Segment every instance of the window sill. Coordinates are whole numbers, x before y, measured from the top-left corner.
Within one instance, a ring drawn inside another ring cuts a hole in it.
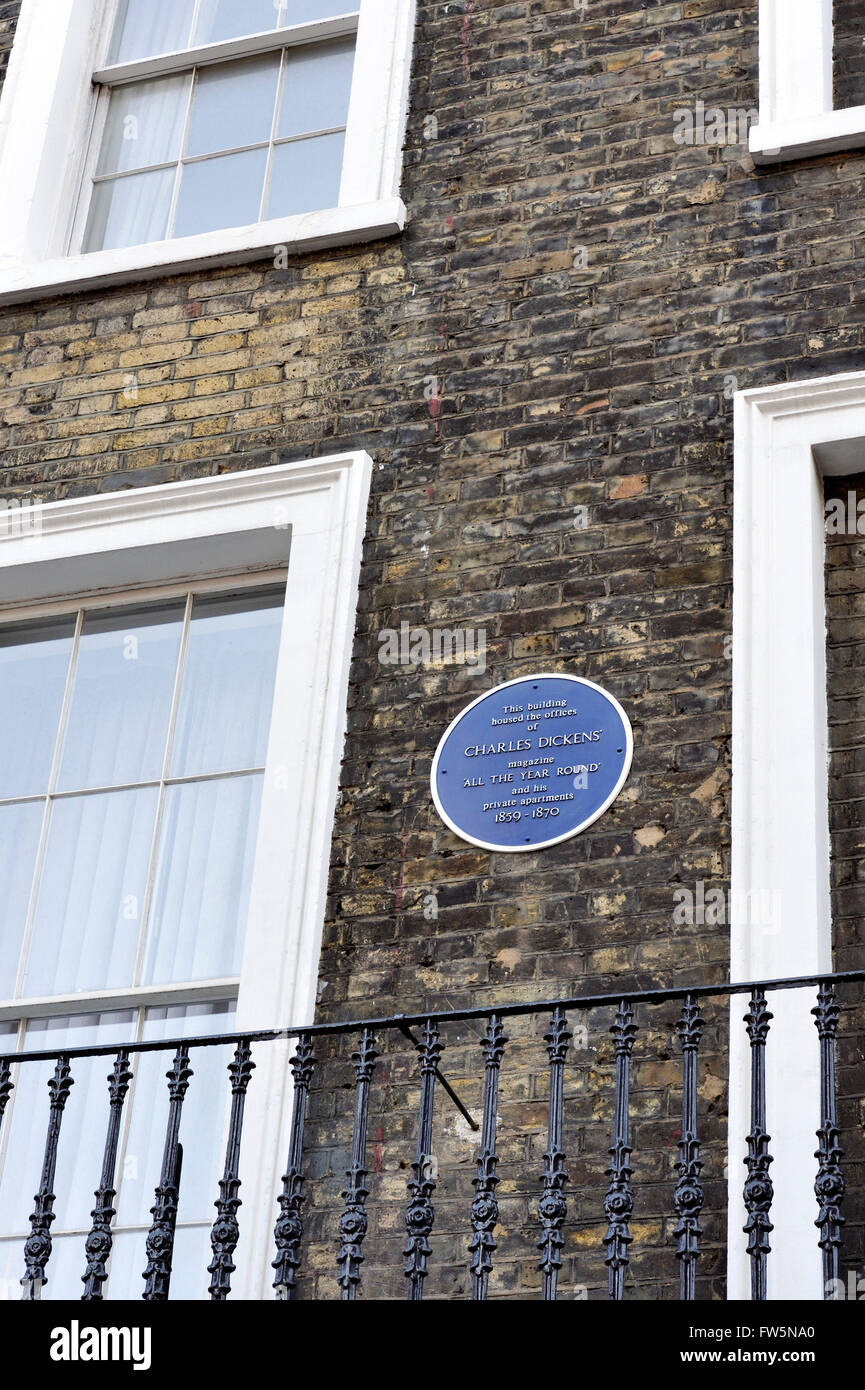
[[[760,123],[752,127],[749,134],[750,153],[756,164],[771,164],[857,148],[865,147],[865,105],[831,111],[791,121]]]
[[[118,284],[274,257],[278,250],[289,256],[326,248],[372,241],[399,233],[406,225],[406,207],[397,196],[378,201],[298,215],[259,224],[133,247],[37,262],[6,261],[0,256],[0,303],[15,303]]]

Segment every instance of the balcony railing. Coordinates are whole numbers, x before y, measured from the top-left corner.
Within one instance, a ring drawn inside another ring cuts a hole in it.
[[[399,1286],[373,1277],[395,1241],[400,1208],[399,1264],[405,1297],[422,1300],[433,1265],[438,1183],[448,1165],[446,1136],[433,1141],[436,1098],[462,1133],[462,1181],[450,1184],[443,1248],[458,1277],[445,1296],[479,1299],[516,1291],[516,1269],[526,1286],[527,1254],[539,1272],[537,1291],[545,1301],[557,1298],[567,1237],[577,1231],[577,1247],[589,1256],[596,1228],[609,1299],[623,1299],[640,1208],[639,1153],[635,1158],[632,1078],[641,1036],[675,1037],[675,1049],[668,1047],[659,1089],[667,1099],[663,1134],[677,1135],[666,1162],[652,1167],[650,1213],[666,1202],[669,1225],[657,1244],[684,1301],[697,1297],[708,1182],[721,1191],[720,1138],[713,1130],[710,1175],[698,1101],[704,1039],[710,1035],[714,1057],[724,1059],[721,1027],[742,1017],[750,1054],[750,1131],[742,1137],[745,1226],[753,1300],[766,1299],[772,1228],[772,1141],[767,1129],[766,1052],[772,1041],[770,1001],[783,990],[811,989],[820,1075],[820,1113],[812,1118],[817,1141],[814,1192],[800,1195],[812,1208],[826,1291],[839,1276],[844,1189],[836,1098],[836,1037],[842,1009],[837,992],[865,980],[865,970],[834,975],[558,999],[264,1031],[10,1054],[0,1060],[0,1127],[14,1087],[26,1087],[28,1069],[52,1061],[42,1170],[23,1250],[23,1298],[39,1297],[50,1279],[57,1165],[63,1158],[63,1115],[81,1058],[111,1058],[101,1172],[98,1168],[100,1136],[89,1135],[97,1186],[89,1233],[80,1232],[82,1299],[102,1299],[112,1252],[118,1156],[126,1099],[141,1053],[169,1052],[163,1152],[148,1231],[140,1231],[144,1300],[168,1299],[177,1215],[183,1180],[182,1120],[200,1049],[231,1045],[225,1104],[230,1107],[224,1162],[210,1235],[209,1296],[220,1301],[229,1297],[238,1241],[244,1112],[257,1052],[292,1037],[293,1107],[282,1191],[273,1212],[272,1283],[277,1299],[303,1297],[304,1262],[313,1248],[319,1298],[330,1277],[334,1296],[349,1301]],[[606,1130],[605,1186],[591,1187],[592,1145],[583,1139],[578,1180],[570,1181],[565,1132],[571,1102]],[[522,1140],[511,1147],[501,1105],[503,1078],[506,1110],[525,1119],[525,1106],[547,1141],[541,1158]],[[402,1151],[402,1202],[369,1150]],[[569,1070],[594,1036],[602,1041],[609,1032],[606,1055],[595,1050],[572,1097],[568,1091]],[[368,1237],[378,1198],[386,1212],[371,1265]],[[344,1175],[337,1200],[332,1182],[335,1154],[341,1156]],[[513,1206],[504,1231],[499,1207],[505,1193]],[[473,1112],[460,1093],[467,1087],[478,1101]],[[713,1237],[714,1264],[723,1245],[723,1232]],[[508,1033],[518,1034],[510,1072]],[[509,1245],[503,1265],[496,1269],[501,1240]],[[384,1133],[389,1114],[397,1127],[391,1140]],[[675,1065],[678,1083],[670,1088],[669,1065]],[[720,1275],[706,1296],[723,1291]],[[727,1003],[748,1004],[744,1016]],[[532,1047],[542,1063],[526,1063]],[[371,1106],[378,1122],[371,1142]]]

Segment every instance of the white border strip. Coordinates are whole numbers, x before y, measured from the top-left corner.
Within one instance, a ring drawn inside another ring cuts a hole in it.
[[[735,400],[732,802],[731,900],[741,905],[751,894],[775,893],[777,921],[769,927],[736,912],[731,923],[731,975],[732,981],[813,974],[831,971],[831,925],[823,494],[819,467],[834,473],[859,471],[865,451],[865,372],[737,393]],[[769,1298],[822,1298],[820,1253],[814,1223],[815,1133],[819,1124],[819,1051],[813,1017],[814,990],[790,991],[768,998],[773,1019],[767,1042],[767,1118],[775,1193],[768,1279]],[[743,1198],[745,1138],[750,1128],[750,1054],[742,1019],[747,1002],[736,998],[731,1007],[728,1192],[728,1298],[751,1297]]]
[[[502,683],[481,694],[461,710],[442,735],[435,753],[430,774],[431,794],[440,818],[458,837],[483,849],[501,853],[520,853],[537,851],[565,841],[579,834],[600,817],[618,796],[629,774],[633,755],[633,733],[627,714],[617,700],[607,690],[587,679],[564,673],[547,672],[532,674]],[[626,742],[625,759],[617,782],[603,804],[576,827],[557,837],[526,845],[504,846],[483,841],[470,835],[452,820],[441,803],[436,784],[437,768],[448,739],[471,710],[497,692],[517,684],[545,680],[565,680],[590,688],[605,698],[622,720]]]
[[[127,581],[146,582],[148,572],[163,581],[170,565],[203,574],[236,573],[238,565],[280,555],[288,567],[285,608],[237,1014],[237,1030],[269,1028],[313,1020],[335,805],[347,715],[347,692],[372,462],[366,453],[360,452],[44,505],[40,512],[41,532],[0,541],[0,595],[26,594],[28,573],[35,593],[62,586],[64,576],[90,573],[90,589],[104,585],[106,563],[110,556],[112,589]],[[261,1299],[270,1295],[272,1232],[289,1122],[290,1081],[285,1046],[275,1043],[259,1049],[244,1131],[244,1219],[241,1223],[243,1258],[238,1257],[237,1297]]]

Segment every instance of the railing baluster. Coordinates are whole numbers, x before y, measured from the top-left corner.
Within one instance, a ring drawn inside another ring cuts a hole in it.
[[[697,1070],[698,1050],[705,1022],[691,996],[686,996],[677,1026],[683,1052],[682,1124],[677,1167],[678,1180],[673,1201],[679,1220],[674,1231],[678,1241],[677,1257],[680,1262],[680,1299],[686,1301],[695,1300],[696,1264],[699,1258],[699,1239],[702,1233],[699,1221],[704,1199],[700,1178],[703,1166],[700,1157],[700,1145],[697,1129]]]
[[[358,1050],[351,1055],[355,1065],[356,1087],[351,1163],[346,1175],[347,1185],[342,1194],[345,1202],[339,1225],[340,1249],[338,1256],[340,1295],[342,1301],[355,1301],[360,1279],[360,1269],[363,1259],[362,1244],[369,1226],[364,1204],[369,1190],[363,1185],[368,1172],[366,1165],[366,1140],[368,1123],[369,1091],[373,1067],[378,1054],[371,1029],[365,1027],[361,1032]]]
[[[626,999],[620,1003],[615,1021],[610,1030],[614,1037],[616,1062],[615,1095],[615,1112],[613,1144],[610,1149],[611,1165],[606,1171],[611,1180],[603,1205],[609,1225],[604,1241],[608,1251],[605,1261],[609,1269],[609,1297],[615,1301],[623,1298],[625,1272],[629,1264],[628,1246],[632,1241],[629,1224],[633,1209],[633,1196],[629,1185],[633,1170],[630,1165],[631,1147],[629,1141],[629,1103],[630,1061],[637,1030],[632,1006]]]
[[[487,1033],[482,1045],[485,1064],[483,1126],[480,1152],[477,1161],[477,1175],[473,1180],[475,1194],[471,1210],[473,1235],[469,1248],[471,1253],[472,1297],[475,1301],[486,1300],[489,1278],[492,1268],[492,1255],[497,1247],[494,1235],[499,1213],[495,1193],[499,1180],[497,1173],[496,1132],[499,1070],[507,1040],[500,1019],[493,1013],[488,1020]]]
[[[817,1133],[819,1146],[815,1156],[820,1163],[814,1191],[819,1205],[819,1215],[816,1224],[820,1231],[819,1245],[822,1252],[824,1298],[830,1298],[830,1285],[839,1277],[839,1257],[841,1241],[841,1227],[845,1221],[842,1208],[846,1185],[839,1165],[843,1154],[837,1122],[835,1058],[835,1042],[840,1011],[833,986],[824,982],[819,985],[817,1006],[813,1009],[820,1042],[821,1123]]]
[[[160,1181],[155,1191],[155,1205],[150,1209],[154,1219],[146,1240],[148,1263],[143,1275],[145,1286],[144,1301],[165,1301],[169,1293],[182,1157],[179,1135],[183,1101],[193,1072],[189,1062],[189,1050],[184,1046],[180,1046],[166,1075],[169,1085],[169,1109]]]
[[[211,1243],[213,1259],[207,1270],[212,1277],[209,1289],[212,1301],[225,1301],[230,1291],[231,1276],[235,1269],[232,1257],[239,1238],[237,1211],[241,1203],[239,1169],[241,1141],[246,1093],[255,1064],[251,1059],[251,1049],[246,1039],[237,1044],[233,1058],[228,1067],[232,1092],[232,1100],[223,1176],[219,1183],[220,1195],[215,1204],[217,1215],[211,1230]]]
[[[2,1130],[2,1124],[14,1084],[11,1079],[11,1063],[6,1057],[0,1060],[0,1130]]]
[[[542,1299],[556,1300],[558,1271],[561,1266],[561,1251],[564,1241],[561,1231],[568,1210],[563,1188],[569,1179],[564,1167],[565,1155],[562,1148],[563,1132],[563,1083],[564,1065],[568,1044],[572,1035],[568,1029],[564,1009],[557,1007],[553,1013],[550,1031],[544,1035],[549,1058],[550,1088],[547,1149],[544,1155],[543,1189],[538,1206],[538,1215],[544,1231],[537,1245],[543,1254],[538,1266],[542,1272]]]
[[[59,1138],[64,1110],[73,1082],[67,1056],[57,1057],[54,1073],[47,1083],[50,1097],[49,1118],[39,1191],[34,1197],[35,1208],[30,1218],[31,1231],[24,1248],[26,1273],[21,1281],[24,1291],[23,1297],[26,1301],[41,1298],[41,1289],[46,1281],[45,1271],[52,1251],[50,1227],[55,1218],[53,1207],[55,1196],[53,1189]]]
[[[114,1185],[123,1106],[132,1076],[128,1052],[122,1048],[117,1054],[112,1071],[107,1078],[109,1090],[109,1118],[99,1186],[95,1193],[96,1204],[91,1214],[93,1224],[85,1242],[87,1261],[85,1273],[82,1277],[85,1287],[81,1301],[102,1301],[102,1287],[107,1277],[107,1262],[111,1253],[113,1241],[111,1223],[115,1215],[113,1200],[117,1192]]]
[[[302,1158],[307,1099],[315,1062],[311,1041],[308,1035],[300,1035],[295,1054],[291,1061],[294,1086],[292,1117],[288,1159],[279,1203],[280,1211],[274,1232],[278,1257],[271,1263],[276,1272],[274,1283],[277,1300],[292,1300],[295,1291],[297,1271],[301,1263],[300,1250],[303,1234],[302,1212],[303,1192]]]
[[[744,1230],[748,1237],[748,1253],[751,1259],[751,1297],[753,1301],[765,1301],[767,1296],[767,1256],[771,1249],[768,1237],[773,1228],[769,1215],[773,1198],[773,1186],[768,1167],[773,1160],[769,1153],[770,1137],[766,1130],[765,1050],[770,1021],[773,1017],[767,1006],[764,991],[756,988],[751,995],[749,1012],[744,1016],[751,1047],[751,1130],[747,1138],[748,1156],[744,1161],[749,1172],[744,1187],[744,1203],[749,1214]]]
[[[409,1282],[408,1301],[421,1301],[423,1296],[423,1282],[427,1276],[427,1262],[431,1252],[429,1238],[434,1222],[432,1198],[436,1185],[432,1172],[431,1151],[436,1070],[443,1049],[439,1039],[439,1029],[430,1021],[426,1022],[419,1046],[421,1085],[416,1156],[408,1186],[410,1198],[404,1217],[408,1239],[403,1252],[406,1260],[405,1274]]]

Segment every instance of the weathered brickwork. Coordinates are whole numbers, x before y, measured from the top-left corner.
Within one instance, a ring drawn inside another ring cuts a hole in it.
[[[827,504],[827,649],[830,767],[830,819],[832,862],[832,908],[835,969],[860,969],[862,964],[863,854],[865,847],[865,802],[862,797],[865,764],[862,685],[863,651],[862,613],[865,606],[865,533],[865,515],[860,519],[857,505],[865,502],[865,475],[827,479],[825,493]],[[863,991],[859,984],[842,989],[843,1009],[839,1031],[839,1121],[843,1130],[844,1170],[851,1188],[847,1203],[844,1253],[849,1269],[859,1269],[865,1225],[865,1141],[865,1109],[862,1098],[865,1093]],[[835,498],[843,503],[843,521],[830,504]]]
[[[833,0],[834,51],[834,98],[836,107],[849,107],[865,104],[865,47],[862,42],[862,10],[858,0]]]
[[[20,0],[13,0],[13,3],[6,3],[0,4],[0,85],[4,79],[11,50],[15,26],[20,8]]]
[[[757,106],[757,0],[587,0],[470,0],[420,5],[403,194],[412,218],[404,235],[374,246],[298,257],[286,271],[260,263],[0,311],[0,490],[55,498],[160,482],[360,447],[375,460],[321,971],[321,1017],[351,1017],[726,978],[728,927],[675,915],[675,892],[727,886],[733,391],[865,365],[865,152],[756,172],[741,144],[676,143],[675,111],[691,106]],[[627,708],[636,733],[633,772],[617,804],[582,836],[536,855],[491,855],[464,844],[439,823],[428,796],[429,767],[439,734],[464,703],[494,683],[538,670],[563,670],[605,683]],[[674,1009],[641,1031],[634,1060],[635,1254],[628,1289],[641,1297],[676,1296],[671,1195],[680,1098]],[[539,1279],[530,1234],[546,1136],[546,1058],[538,1027],[515,1023],[502,1074],[503,1217],[495,1292],[535,1296]],[[567,1077],[566,1145],[572,1182],[562,1287],[604,1292],[602,1203],[612,1110],[610,1019],[596,1017]],[[373,1105],[371,1270],[398,1248],[418,1099],[414,1061],[394,1046],[377,1066]],[[333,1245],[352,1100],[346,1059],[341,1086],[313,1093],[311,1236],[307,1293],[334,1296]],[[434,1140],[441,1170],[432,1293],[466,1292],[465,1232],[475,1149],[442,1102]],[[705,1296],[722,1291],[726,1057],[721,1013],[709,1015],[700,1088],[707,1162]],[[402,623],[486,631],[487,668],[382,666],[378,634]],[[454,1029],[443,1068],[476,1110],[482,1072],[476,1031]],[[380,1269],[384,1288],[401,1295],[404,1278]]]

